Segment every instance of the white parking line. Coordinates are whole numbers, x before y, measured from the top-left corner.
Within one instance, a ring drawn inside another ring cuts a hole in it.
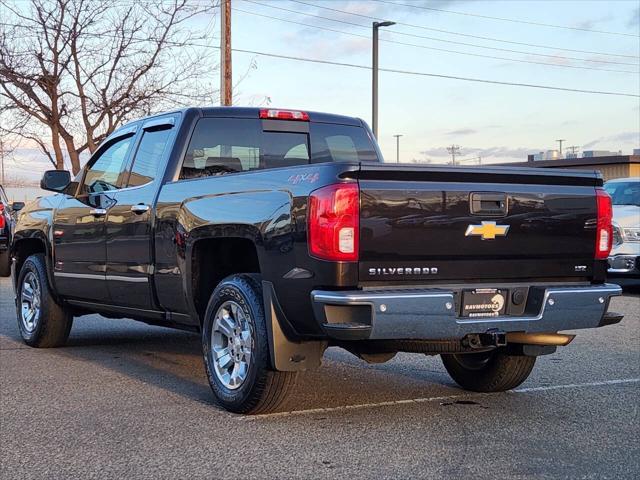
[[[236,417],[241,420],[254,420],[266,418],[271,418],[335,412],[392,406],[454,400],[464,398],[475,398],[496,395],[498,393],[464,393],[455,395],[428,397],[359,404],[332,407],[297,410],[267,414],[261,414],[249,416]],[[617,379],[593,382],[522,388],[505,392],[510,394],[531,393],[565,389],[569,389],[597,387],[635,383],[640,382],[640,378],[631,378],[629,379]]]
[[[631,379],[618,379],[594,382],[577,384],[570,384],[546,386],[536,387],[522,388],[511,391],[508,393],[523,393],[543,391],[562,389],[580,388],[591,387],[614,385],[632,383],[640,382],[640,378],[633,378]]]

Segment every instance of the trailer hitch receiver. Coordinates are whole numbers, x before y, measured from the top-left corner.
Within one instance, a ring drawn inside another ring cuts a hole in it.
[[[488,347],[502,347],[507,345],[507,337],[506,332],[495,329],[491,329],[484,333],[478,334],[467,334],[462,341],[463,345],[472,349],[485,349]]]

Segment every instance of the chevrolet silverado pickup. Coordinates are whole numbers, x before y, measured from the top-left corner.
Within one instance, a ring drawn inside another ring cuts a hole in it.
[[[497,167],[466,168],[408,164],[385,164],[371,131],[362,120],[338,115],[290,110],[221,107],[184,109],[135,121],[119,128],[99,146],[75,180],[65,171],[46,171],[40,186],[56,193],[33,202],[20,211],[11,250],[19,330],[25,342],[32,347],[56,347],[66,343],[74,316],[95,313],[199,332],[208,381],[219,404],[232,412],[255,413],[276,410],[294,385],[299,371],[318,367],[328,346],[338,346],[368,362],[386,362],[401,351],[440,356],[450,376],[466,390],[489,392],[513,389],[528,377],[537,358],[569,343],[575,336],[562,331],[599,327],[621,321],[621,315],[608,311],[611,297],[621,294],[620,287],[604,282],[612,239],[611,201],[597,172]]]

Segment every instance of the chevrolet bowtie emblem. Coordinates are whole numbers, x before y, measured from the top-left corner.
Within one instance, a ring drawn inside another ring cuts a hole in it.
[[[480,225],[469,225],[465,233],[465,236],[481,236],[482,240],[490,239],[494,239],[498,236],[506,236],[509,229],[509,225],[497,225],[496,222],[490,221],[482,221]]]

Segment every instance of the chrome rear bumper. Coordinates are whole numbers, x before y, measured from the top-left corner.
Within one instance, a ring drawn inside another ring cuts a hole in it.
[[[311,297],[316,319],[330,337],[343,340],[384,339],[444,339],[461,338],[468,334],[483,333],[495,329],[506,332],[552,332],[597,327],[621,321],[621,315],[607,313],[610,298],[621,294],[621,287],[612,284],[564,287],[555,286],[531,288],[524,314],[519,316],[476,317],[472,318],[459,316],[456,308],[458,292],[444,288],[399,290],[312,291]]]

